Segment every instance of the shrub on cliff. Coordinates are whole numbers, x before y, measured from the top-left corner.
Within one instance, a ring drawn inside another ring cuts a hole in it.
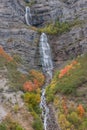
[[[43,125],[41,120],[38,116],[37,118],[35,118],[33,125],[34,130],[43,130]]]
[[[29,91],[30,92],[35,90],[43,86],[45,78],[44,75],[40,72],[35,70],[31,70],[30,72],[29,70],[29,74],[30,80],[25,82],[23,86],[23,88],[25,91]]]
[[[70,31],[71,28],[75,26],[80,26],[84,23],[86,22],[84,20],[80,20],[76,19],[71,22],[59,22],[57,19],[55,23],[51,23],[47,24],[45,27],[39,28],[37,31],[40,33],[44,33],[42,32],[52,35],[60,35],[66,32]]]
[[[7,117],[1,122],[3,123],[0,123],[0,130],[26,130],[23,128],[15,121],[8,115],[9,116],[5,116]]]
[[[73,130],[71,129],[78,130],[86,130],[87,128],[87,110],[87,106],[86,102],[87,98],[86,95],[87,97],[86,89],[87,91],[87,54],[86,54],[82,56],[79,56],[76,60],[70,61],[71,62],[60,70],[56,72],[52,81],[50,85],[48,86],[46,91],[47,99],[48,102],[52,101],[55,103],[53,103],[55,107],[56,112],[56,116],[58,116],[58,122],[62,130]],[[82,91],[84,90],[84,95],[81,96],[81,97],[77,95],[78,89]]]
[[[52,96],[53,95],[58,92],[64,94],[74,94],[74,96],[77,92],[77,88],[87,81],[87,55],[85,55],[85,56],[77,58],[77,61],[72,61],[71,64],[70,64],[66,66],[61,70],[57,72],[56,73],[50,85],[48,86],[47,91],[47,97],[50,101],[50,92]]]
[[[42,33],[43,32],[47,33],[48,34],[54,35],[57,34],[61,34],[65,32],[69,31],[70,28],[68,23],[65,22],[61,23],[58,21],[56,21],[55,24],[51,24],[53,23],[47,25],[43,28],[38,29],[38,32]]]
[[[41,110],[39,106],[40,102],[40,90],[35,91],[37,92],[26,92],[23,97],[26,104],[29,110],[34,118],[34,121],[32,125],[35,130],[43,130],[43,126],[41,118],[40,119]]]
[[[1,56],[7,60],[9,62],[13,60],[13,59],[10,55],[6,53],[2,47],[0,45],[0,56]]]

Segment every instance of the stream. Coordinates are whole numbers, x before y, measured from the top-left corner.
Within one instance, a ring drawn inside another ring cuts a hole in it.
[[[52,78],[53,62],[52,64],[51,53],[50,46],[49,46],[47,37],[45,33],[42,33],[40,37],[40,45],[39,43],[40,52],[41,62],[43,71],[46,77],[46,82],[44,86],[43,86],[41,98],[40,108],[42,109],[42,115],[44,126],[44,130],[47,130],[48,128],[48,124],[47,121],[48,123],[49,113],[49,109],[46,102],[46,98],[45,95],[46,91],[46,87],[50,82],[50,81]]]
[[[29,26],[31,25],[31,20],[32,18],[30,10],[30,7],[26,6],[26,10],[25,17],[26,24]]]
[[[44,126],[44,130],[59,130],[58,127],[57,123],[56,122],[54,113],[52,109],[52,107],[48,106],[46,100],[46,95],[45,97],[46,93],[46,87],[50,84],[52,77],[53,73],[52,75],[53,67],[53,65],[51,56],[51,52],[50,45],[49,46],[47,35],[44,33],[42,33],[40,37],[40,41],[39,46],[40,56],[42,68],[44,74],[46,78],[45,84],[42,89],[41,99],[40,106],[41,110],[42,108],[42,118]],[[29,27],[31,25],[31,21],[32,17],[31,14],[30,9],[27,5],[26,10],[25,17],[26,23]]]

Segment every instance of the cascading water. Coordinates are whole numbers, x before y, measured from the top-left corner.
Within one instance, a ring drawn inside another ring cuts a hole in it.
[[[43,71],[44,72],[48,73],[48,74],[52,80],[52,74],[53,66],[51,57],[51,53],[50,46],[49,46],[47,37],[45,33],[42,33],[41,37],[40,38],[40,52],[41,60]]]
[[[42,33],[41,37],[40,38],[40,52],[41,60],[43,71],[45,74],[47,78],[46,79],[46,83],[43,88],[42,91],[41,101],[40,106],[42,110],[42,115],[44,122],[44,129],[47,130],[48,125],[47,122],[47,121],[49,117],[49,108],[47,107],[45,93],[46,93],[46,89],[45,91],[47,84],[48,86],[49,80],[50,79],[51,81],[52,77],[52,73],[53,67],[51,56],[51,53],[50,46],[49,46],[47,37],[45,33]]]
[[[26,23],[29,27],[31,25],[31,21],[32,17],[31,16],[30,7],[27,6],[26,9],[25,17]]]

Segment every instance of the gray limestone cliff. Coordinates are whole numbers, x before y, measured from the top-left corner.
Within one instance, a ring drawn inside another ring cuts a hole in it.
[[[65,0],[42,0],[40,1],[38,0],[33,1],[35,2],[29,1],[29,4],[32,3],[30,7],[31,11],[32,19],[32,25],[35,26],[41,26],[47,23],[51,22],[55,22],[56,19],[62,22],[62,21],[66,21],[70,22],[75,20],[76,19],[83,21],[81,25],[78,25],[74,27],[68,32],[59,36],[49,36],[49,40],[52,48],[53,57],[54,65],[57,67],[60,63],[60,61],[64,61],[71,58],[75,57],[80,54],[82,54],[87,51],[87,26],[86,22],[87,18],[87,1],[85,0]],[[6,51],[12,55],[17,54],[21,56],[21,57],[29,67],[30,68],[36,68],[40,66],[39,60],[38,47],[39,34],[30,27],[27,26],[25,20],[24,16],[25,14],[25,9],[26,5],[24,0],[1,0],[0,3],[0,45],[2,45]]]
[[[31,7],[32,11],[33,19],[33,24],[37,26],[44,23],[51,21],[51,22],[56,20],[57,18],[60,21],[72,21],[77,18],[81,20],[87,20],[87,0],[82,0],[84,1],[80,0],[40,0],[42,1],[37,0],[36,4],[35,4]]]
[[[33,26],[37,27],[41,27],[46,25],[46,24],[51,22],[55,23],[56,20],[59,20],[61,22],[69,22],[69,23],[74,21],[77,19],[82,22],[80,23],[82,24],[77,24],[72,27],[69,31],[64,33],[65,34],[57,35],[50,35],[48,36],[49,40],[49,42],[52,52],[52,58],[54,66],[54,68],[58,68],[59,67],[65,62],[70,59],[72,59],[78,56],[87,52],[87,22],[86,24],[87,18],[87,0],[32,0],[28,0],[26,1],[30,3],[25,3],[26,0],[0,0],[0,45],[4,48],[6,52],[13,56],[16,54],[16,55],[20,56],[23,61],[22,70],[31,69],[41,69],[40,59],[39,52],[39,41],[40,35]],[[25,17],[25,11],[26,5],[29,5],[30,7],[32,19],[32,26],[28,26],[27,27],[24,15]]]
[[[19,0],[0,0],[0,45],[3,46],[3,47],[7,53],[11,53],[9,54],[13,55],[15,54],[20,56],[24,61],[27,64],[28,68],[35,67],[35,64],[34,64],[36,57],[37,43],[38,37],[37,32],[34,31],[29,28],[25,23],[24,14],[25,16],[25,8],[24,3]]]

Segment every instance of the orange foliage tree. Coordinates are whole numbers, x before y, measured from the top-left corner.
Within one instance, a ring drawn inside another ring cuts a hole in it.
[[[62,106],[65,114],[69,113],[68,112],[67,101],[66,97],[63,97],[62,102]]]
[[[83,117],[85,113],[85,111],[82,105],[80,103],[78,107],[77,106],[77,110],[79,113],[80,117]]]
[[[13,59],[11,56],[7,54],[1,46],[0,47],[0,56],[4,57],[7,61],[12,61]]]
[[[34,84],[30,81],[26,81],[23,86],[23,87],[25,91],[30,91],[30,92],[34,90]]]
[[[31,76],[33,80],[33,82],[37,82],[38,86],[41,87],[44,83],[45,78],[43,74],[40,72],[35,70],[31,70],[30,73]]]
[[[61,78],[66,74],[72,69],[73,69],[74,65],[78,64],[77,63],[77,61],[73,61],[70,65],[65,66],[65,68],[61,70],[60,69],[60,73],[58,77]]]
[[[25,82],[23,86],[23,88],[25,91],[29,91],[30,92],[35,90],[40,87],[44,84],[44,81],[45,79],[43,74],[35,70],[31,70],[30,73],[31,80]]]

